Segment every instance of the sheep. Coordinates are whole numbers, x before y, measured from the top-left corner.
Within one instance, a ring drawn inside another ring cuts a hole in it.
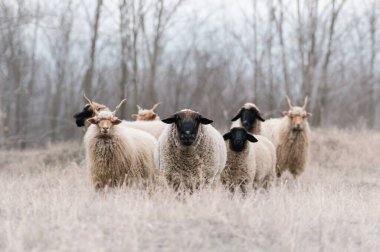
[[[94,116],[94,111],[100,111],[106,109],[108,109],[105,105],[97,103],[93,101],[91,104],[86,104],[82,111],[75,114],[74,115],[75,120],[77,127],[82,127],[86,125],[87,119],[93,116]],[[89,100],[84,93],[84,97],[88,102]]]
[[[160,120],[160,118],[154,111],[160,103],[156,103],[151,109],[144,109],[138,105],[137,104],[138,112],[137,114],[132,114],[132,118],[133,118],[137,121],[147,121]]]
[[[157,139],[161,134],[166,125],[159,120],[147,121],[129,121],[123,120],[121,125],[125,127],[137,129],[144,131],[152,135]],[[74,117],[76,119],[76,123],[78,127],[84,127],[86,120],[94,116],[96,111],[109,110],[105,105],[97,103],[92,100],[92,107],[88,104],[84,107],[82,111],[75,114]],[[89,102],[89,100],[84,94],[85,99]],[[153,108],[157,105],[156,104]]]
[[[262,124],[261,134],[269,139],[273,143],[276,148],[277,158],[277,162],[276,169],[277,177],[281,177],[282,173],[288,169],[295,179],[303,172],[307,163],[309,155],[310,135],[310,128],[307,120],[312,114],[306,111],[306,107],[308,102],[308,98],[306,95],[303,107],[293,106],[289,97],[286,97],[289,106],[289,110],[283,112],[283,117],[268,120]]]
[[[234,127],[226,134],[222,135],[226,142],[227,148],[227,161],[226,166],[222,173],[221,178],[222,183],[233,192],[238,185],[243,193],[247,193],[250,185],[257,189],[260,188],[268,189],[273,181],[275,171],[276,159],[275,149],[273,145],[269,140],[262,136],[249,134],[246,129],[241,127],[238,128]]]
[[[200,188],[208,184],[212,184],[217,181],[220,181],[220,175],[225,166],[226,160],[226,147],[222,136],[215,128],[210,125],[213,121],[204,117],[197,112],[188,109],[184,109],[161,121],[168,125],[158,140],[158,147],[155,156],[156,165],[163,173],[167,180],[169,186],[173,187],[176,191],[180,190],[187,191],[191,193],[195,190]]]
[[[157,143],[156,139],[152,136],[142,131],[121,126],[122,121],[114,115],[125,100],[123,100],[112,113],[108,108],[97,112],[94,107],[92,108],[95,112],[95,116],[88,119],[90,125],[84,137],[84,142],[86,153],[86,163],[89,168],[91,175],[93,184],[96,190],[106,187],[115,187],[125,184],[129,186],[134,185],[142,185],[149,186],[154,180],[159,171],[155,168],[154,161],[154,153]],[[90,106],[94,105],[89,101]]]
[[[233,121],[231,128],[238,127],[244,127],[249,133],[254,134],[259,134],[260,132],[261,126],[261,122],[264,122],[265,120],[262,116],[260,111],[258,107],[255,104],[251,103],[245,103],[242,107],[238,113],[231,121]]]
[[[162,133],[164,129],[167,125],[166,124],[159,120],[147,121],[125,121],[125,119],[122,123],[122,126],[126,126],[125,127],[138,129],[146,132],[150,134],[156,138],[157,139],[159,138]]]

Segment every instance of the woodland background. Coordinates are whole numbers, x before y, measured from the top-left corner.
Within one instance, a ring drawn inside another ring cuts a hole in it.
[[[285,94],[289,94],[295,103],[302,104],[304,95],[310,95],[309,110],[314,114],[310,121],[313,127],[336,127],[380,129],[379,104],[379,58],[380,36],[379,29],[380,0],[303,0],[239,0],[235,1],[167,0],[67,0],[0,0],[0,148],[20,148],[76,138],[83,133],[75,126],[72,115],[81,110],[84,104],[82,96],[84,91],[90,97],[111,107],[117,105],[122,98],[127,97],[128,101],[121,111],[120,117],[130,119],[130,115],[136,111],[136,103],[146,108],[161,100],[163,104],[157,109],[162,118],[184,107],[191,108],[214,120],[218,128],[228,128],[229,121],[244,101],[252,101],[259,105],[266,118],[280,116],[280,112],[286,109]]]

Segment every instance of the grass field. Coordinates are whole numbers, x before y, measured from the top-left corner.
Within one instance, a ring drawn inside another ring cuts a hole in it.
[[[83,151],[80,143],[67,143],[48,146],[44,148],[25,151],[0,151],[0,251],[380,251],[380,132],[329,129],[313,131],[312,157],[306,172],[296,181],[284,178],[267,192],[254,193],[245,198],[231,197],[221,188],[205,190],[181,200],[170,192],[157,192],[152,195],[136,190],[118,189],[102,194],[94,192],[84,165]]]

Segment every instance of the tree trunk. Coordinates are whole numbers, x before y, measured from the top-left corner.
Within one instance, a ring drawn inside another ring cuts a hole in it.
[[[90,63],[85,75],[83,84],[84,90],[87,96],[91,98],[93,94],[92,93],[92,85],[93,79],[94,69],[96,58],[96,46],[98,38],[98,32],[100,15],[102,3],[103,2],[102,0],[98,0],[97,3],[97,7],[96,7],[94,24],[92,28],[93,30],[93,35],[91,40],[90,57]]]

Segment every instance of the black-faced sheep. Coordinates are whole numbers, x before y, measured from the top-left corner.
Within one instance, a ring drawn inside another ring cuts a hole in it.
[[[212,121],[204,117],[197,112],[187,109],[178,112],[168,118],[161,120],[168,125],[158,140],[158,147],[155,159],[158,167],[164,174],[167,180],[168,184],[178,191],[178,189],[191,192],[207,184],[211,184],[220,179],[220,175],[225,166],[226,158],[226,147],[222,136],[215,128],[210,125]]]
[[[261,123],[265,121],[265,120],[262,116],[260,111],[256,105],[252,103],[245,103],[242,107],[238,113],[231,121],[233,121],[231,128],[238,127],[244,127],[249,133],[254,134],[258,134],[260,133]]]
[[[154,110],[160,105],[160,103],[156,103],[151,109],[144,109],[138,105],[137,104],[138,112],[137,114],[132,114],[132,118],[133,118],[137,121],[147,121],[160,120],[160,118]]]
[[[87,98],[85,94],[84,95],[85,100],[87,100],[88,104],[86,104],[82,111],[77,113],[73,116],[75,119],[76,124],[78,127],[82,127],[86,125],[87,120],[95,115],[95,111],[99,111],[98,112],[105,109],[108,109],[105,105],[97,103],[92,101],[92,102]]]
[[[232,191],[239,186],[243,193],[246,193],[250,187],[261,188],[268,189],[273,180],[275,171],[276,159],[275,149],[273,145],[269,140],[262,136],[256,135],[254,136],[248,133],[245,128],[239,127],[241,128],[233,128],[223,136],[226,141],[227,147],[227,161],[226,166],[221,175],[223,185],[224,184]]]
[[[84,141],[86,152],[86,163],[90,170],[94,187],[100,189],[106,186],[111,187],[125,185],[142,185],[149,186],[154,180],[158,172],[154,164],[154,151],[156,148],[157,142],[154,137],[140,130],[132,129],[121,126],[122,121],[115,116],[116,112],[121,104],[112,112],[107,109],[98,112],[95,110],[95,116],[87,120],[91,124],[84,137]]]
[[[310,140],[310,128],[307,119],[312,114],[306,111],[306,107],[308,102],[308,97],[305,98],[304,103],[302,107],[292,105],[290,99],[286,96],[290,110],[283,112],[283,117],[268,120],[262,124],[261,134],[271,140],[276,148],[277,158],[276,173],[279,178],[284,171],[288,170],[295,178],[303,172],[308,161]]]

